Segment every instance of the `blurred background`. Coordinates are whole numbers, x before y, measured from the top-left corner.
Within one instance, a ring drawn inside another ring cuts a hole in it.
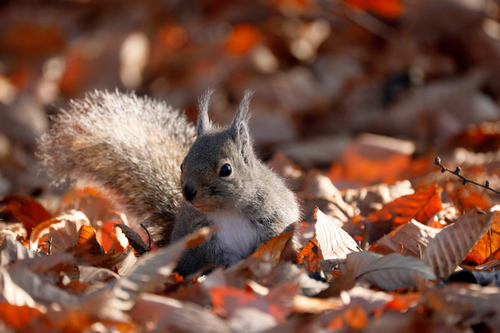
[[[209,87],[216,86],[211,117],[223,125],[231,120],[245,89],[254,90],[251,126],[259,154],[291,179],[303,177],[303,170],[319,169],[340,188],[355,187],[401,179],[414,179],[437,168],[432,164],[436,155],[448,156],[458,164],[481,165],[492,178],[499,174],[500,120],[500,45],[499,0],[235,0],[231,1],[129,0],[5,0],[0,2],[0,195],[15,193],[36,196],[48,188],[49,180],[39,169],[36,158],[36,140],[50,125],[50,116],[67,107],[70,99],[81,98],[89,91],[96,89],[132,91],[165,100],[195,121],[197,98]]]

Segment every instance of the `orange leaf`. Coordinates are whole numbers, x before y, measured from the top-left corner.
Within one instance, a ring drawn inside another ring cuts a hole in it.
[[[374,222],[391,221],[393,226],[396,227],[414,219],[422,223],[426,222],[436,213],[442,210],[442,204],[440,194],[442,190],[440,187],[432,186],[424,191],[400,197],[386,205],[376,212],[369,215],[367,218],[370,222]]]
[[[257,297],[254,293],[243,289],[237,289],[233,287],[213,287],[210,291],[214,308],[226,308],[229,306],[232,308],[244,306],[249,304],[255,301]]]
[[[387,18],[393,19],[397,18],[402,15],[404,9],[403,4],[401,0],[345,0],[351,6],[360,9],[364,11],[370,11],[376,14],[383,16]]]
[[[313,272],[322,271],[321,265],[320,264],[320,260],[324,260],[323,259],[322,253],[320,249],[315,235],[313,239],[310,240],[298,254],[298,258],[299,262],[304,262],[305,268],[309,273]]]
[[[368,318],[366,313],[361,306],[354,306],[356,307],[349,308],[344,311],[343,316],[344,320],[350,327],[355,329],[360,330],[366,327],[368,323]]]
[[[265,260],[274,264],[278,263],[282,252],[287,242],[290,238],[292,234],[290,232],[286,232],[274,237],[270,240],[261,246],[254,252],[253,257],[261,258]]]
[[[104,250],[98,242],[96,238],[96,234],[95,229],[91,227],[86,225],[82,225],[80,229],[76,238],[76,244],[67,249],[67,252],[73,252],[78,255],[95,255],[104,254]]]
[[[491,230],[491,239],[488,230],[482,237],[478,242],[466,256],[466,260],[474,262],[480,265],[486,262],[490,258],[490,254],[497,252],[500,248],[500,214],[495,214],[492,221]]]
[[[40,310],[26,306],[19,306],[13,305],[6,303],[0,303],[0,319],[7,327],[16,328],[21,328],[32,320],[43,315]]]
[[[0,205],[5,205],[0,208],[0,212],[12,214],[18,220],[23,223],[29,235],[34,227],[44,221],[48,220],[52,218],[51,214],[48,213],[44,207],[32,199],[31,198],[18,195],[12,195],[7,197],[0,201]]]
[[[234,27],[232,31],[227,38],[225,47],[228,53],[233,56],[241,56],[245,54],[256,44],[260,37],[260,34],[257,29],[250,25],[246,24],[241,24]]]

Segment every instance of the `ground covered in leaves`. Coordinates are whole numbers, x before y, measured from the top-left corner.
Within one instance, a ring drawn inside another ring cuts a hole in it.
[[[486,0],[379,0],[173,1],[31,1],[15,0],[0,3],[0,275],[0,331],[10,332],[500,332],[500,218],[498,210],[500,183],[500,30],[498,1]],[[92,89],[128,90],[157,97],[182,110],[194,121],[198,96],[215,85],[211,115],[217,123],[229,122],[245,89],[253,89],[251,130],[261,157],[289,183],[301,201],[303,216],[300,226],[300,264],[278,261],[289,234],[271,240],[248,258],[227,269],[217,268],[208,276],[195,275],[184,279],[172,273],[183,250],[207,239],[215,230],[205,229],[165,248],[150,248],[145,231],[128,229],[127,219],[105,196],[93,190],[54,190],[36,161],[36,140],[51,125],[49,116]]]

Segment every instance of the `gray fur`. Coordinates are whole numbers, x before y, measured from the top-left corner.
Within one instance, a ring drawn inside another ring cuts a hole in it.
[[[212,89],[201,98],[197,130],[199,134],[195,141],[195,128],[187,122],[186,117],[163,103],[129,94],[110,93],[96,91],[80,101],[73,102],[71,111],[61,113],[55,120],[51,130],[42,137],[39,143],[39,154],[46,169],[57,182],[69,180],[80,186],[93,185],[108,193],[124,207],[132,220],[147,224],[155,242],[161,245],[182,237],[204,226],[216,225],[223,228],[207,242],[185,252],[177,269],[180,274],[186,275],[214,266],[228,266],[249,255],[260,245],[275,236],[287,231],[293,232],[300,215],[296,198],[280,178],[255,157],[248,128],[250,93],[246,93],[231,125],[222,129],[212,125],[207,115]],[[218,173],[224,164],[230,164],[232,173],[223,177]],[[295,238],[286,245],[294,252]],[[182,200],[181,191],[188,194],[189,201]],[[183,170],[179,178],[181,161]]]
[[[197,134],[200,135],[207,131],[211,129],[212,124],[209,118],[208,113],[210,105],[211,97],[215,90],[214,88],[207,89],[207,91],[199,101],[199,112],[197,126]]]
[[[183,114],[173,109],[162,102],[146,98],[140,98],[133,94],[110,93],[101,91],[96,91],[87,95],[83,100],[72,101],[71,110],[62,112],[56,117],[50,130],[44,134],[39,142],[39,155],[43,165],[55,182],[60,183],[68,180],[76,183],[78,187],[93,186],[106,193],[125,209],[133,223],[144,223],[152,233],[153,240],[160,244],[168,243],[175,217],[182,199],[179,186],[180,164],[196,136],[194,127]]]

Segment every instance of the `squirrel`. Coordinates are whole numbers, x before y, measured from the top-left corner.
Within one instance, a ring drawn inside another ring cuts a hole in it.
[[[57,185],[69,180],[79,187],[93,186],[113,199],[124,211],[132,224],[144,223],[155,243],[161,247],[205,226],[214,226],[219,229],[208,241],[185,251],[175,270],[181,275],[186,276],[218,266],[227,267],[250,255],[260,246],[275,236],[288,232],[293,233],[281,255],[281,259],[296,262],[297,254],[296,226],[300,217],[299,205],[295,196],[282,179],[256,157],[249,131],[249,106],[252,93],[246,92],[229,127],[219,127],[211,122],[208,115],[212,89],[199,99],[199,113],[196,129],[184,114],[160,101],[130,93],[99,91],[87,94],[83,100],[71,101],[71,111],[62,110],[54,119],[51,128],[40,138],[38,152],[42,165]]]

